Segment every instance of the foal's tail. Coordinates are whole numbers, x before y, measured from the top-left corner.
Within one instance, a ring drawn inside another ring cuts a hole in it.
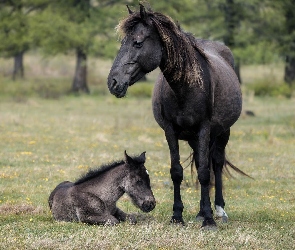
[[[53,201],[54,196],[59,189],[62,188],[72,186],[72,183],[68,181],[65,181],[63,182],[56,186],[56,187],[51,193],[49,197],[48,202],[50,210],[52,209]]]

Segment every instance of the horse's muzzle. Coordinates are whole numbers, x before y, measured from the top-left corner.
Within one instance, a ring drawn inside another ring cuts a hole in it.
[[[118,83],[118,81],[117,80],[113,78],[114,79],[110,80],[108,85],[109,87],[110,92],[118,98],[121,98],[125,96],[129,85],[127,84],[129,83],[124,83],[122,84]]]

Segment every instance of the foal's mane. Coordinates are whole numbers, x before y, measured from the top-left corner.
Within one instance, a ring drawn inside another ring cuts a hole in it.
[[[196,84],[203,88],[202,70],[196,55],[196,50],[206,59],[204,51],[198,45],[195,38],[192,34],[184,32],[170,17],[158,12],[154,12],[150,10],[146,10],[147,20],[142,19],[140,12],[133,12],[126,18],[120,21],[116,30],[124,35],[131,35],[135,26],[140,23],[155,27],[162,41],[164,48],[166,51],[168,59],[163,73],[166,73],[173,76],[173,81],[182,81],[191,84]]]
[[[116,167],[125,163],[123,160],[122,161],[118,161],[104,165],[101,166],[95,169],[91,169],[86,173],[79,178],[79,179],[75,181],[74,185],[77,185],[90,180]]]

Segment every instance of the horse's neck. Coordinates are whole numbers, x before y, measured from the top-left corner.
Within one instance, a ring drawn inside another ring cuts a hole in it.
[[[184,101],[185,101],[185,96],[187,95],[187,91],[189,91],[187,83],[185,83],[183,79],[181,80],[175,80],[175,77],[173,71],[169,72],[164,69],[160,68],[162,72],[162,73],[171,89],[172,89],[178,102],[179,106],[182,106]]]
[[[173,91],[175,95],[180,106],[185,102],[186,102],[187,97],[191,92],[196,90],[197,89],[191,87],[194,86],[198,86],[198,88],[202,88],[197,84],[199,83],[192,83],[186,82],[185,77],[185,72],[182,72],[182,74],[180,78],[175,76],[179,70],[176,68],[172,68],[168,71],[166,66],[169,59],[165,53],[162,58],[162,61],[159,67],[163,74],[167,82]],[[196,55],[201,61],[201,56],[199,52],[196,49]]]

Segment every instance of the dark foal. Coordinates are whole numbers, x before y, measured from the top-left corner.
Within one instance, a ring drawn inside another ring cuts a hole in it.
[[[121,196],[126,192],[130,197],[135,205],[145,212],[149,212],[154,209],[156,202],[151,189],[149,175],[144,165],[145,161],[145,152],[137,157],[129,157],[125,152],[125,160],[106,165],[96,170],[92,170],[74,183],[66,181],[59,184],[51,193],[49,199],[49,205],[55,220],[62,221],[74,221],[92,224],[108,224],[113,225],[125,220],[129,219],[131,223],[136,223],[135,216],[127,214],[117,207],[116,203]]]

